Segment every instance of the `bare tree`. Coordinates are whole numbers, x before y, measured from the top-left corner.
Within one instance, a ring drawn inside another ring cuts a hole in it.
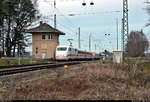
[[[13,56],[15,56],[15,50],[18,49],[18,53],[20,53],[20,48],[21,50],[22,46],[27,45],[25,44],[26,36],[24,34],[24,29],[25,29],[31,25],[34,22],[38,19],[38,13],[39,13],[37,9],[36,0],[0,0],[0,37],[3,39],[0,39],[1,40],[2,40],[0,44],[3,46],[3,54],[4,52],[4,48],[7,49],[6,52],[7,56],[12,56],[12,50],[13,52]]]
[[[147,49],[148,51],[149,44],[148,40],[142,30],[139,32],[140,31],[135,31],[134,33],[134,31],[130,33],[126,48],[127,54],[128,56],[133,57],[139,57],[144,56],[144,53]]]
[[[148,15],[150,16],[150,2],[146,2],[147,4],[146,10]],[[148,22],[146,25],[146,26],[150,26],[150,18]]]

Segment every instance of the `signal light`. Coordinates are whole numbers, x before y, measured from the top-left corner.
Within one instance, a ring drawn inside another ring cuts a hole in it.
[[[91,2],[90,5],[94,5],[94,2]]]
[[[86,6],[86,3],[82,3],[83,6]]]

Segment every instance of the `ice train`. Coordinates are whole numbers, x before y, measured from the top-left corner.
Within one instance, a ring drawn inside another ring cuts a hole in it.
[[[66,45],[62,46],[57,46],[56,49],[56,60],[93,60],[100,59],[100,58],[99,54],[94,53],[86,51],[80,50],[76,48],[74,48],[70,46],[64,46]]]

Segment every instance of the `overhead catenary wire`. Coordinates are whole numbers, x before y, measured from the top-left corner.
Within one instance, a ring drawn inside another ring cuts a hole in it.
[[[57,24],[69,31],[73,32],[71,33],[76,33],[74,30],[61,23],[57,21]],[[52,18],[50,18],[48,19],[54,21],[54,19]]]
[[[72,29],[70,26],[64,25],[64,24],[60,23],[60,21],[57,21],[58,24],[60,24],[62,27],[66,28],[74,32],[74,29]],[[54,19],[49,17],[49,16],[44,16],[40,19],[44,21],[45,20],[46,21],[48,22],[48,20],[50,20],[54,22]],[[43,19],[44,19],[44,20]]]
[[[72,16],[77,16],[84,15],[82,16],[93,15],[104,14],[117,13],[121,13],[121,11],[106,11],[102,12],[92,12],[80,13],[72,13],[67,15]]]
[[[97,12],[90,12],[78,13],[79,12],[65,14],[62,14],[58,15],[57,13],[57,16],[66,16],[64,17],[69,16],[82,16],[95,15],[105,14],[116,13],[122,13],[122,11],[114,10],[113,11],[109,11]],[[49,15],[52,16],[54,15]]]
[[[57,7],[56,9],[56,2],[53,0],[54,1],[50,1],[44,0],[43,2],[49,3],[50,2],[54,2],[55,5],[54,10],[56,15],[58,16],[57,12],[58,12],[62,15],[60,16],[63,16],[66,20],[69,25],[73,27],[76,27],[77,28],[65,15],[61,12],[60,11]],[[55,16],[53,14],[50,16]]]
[[[74,23],[71,22],[73,21],[71,21],[61,12],[60,11],[57,7],[56,9],[66,20],[68,22],[72,25],[70,26],[77,28]]]

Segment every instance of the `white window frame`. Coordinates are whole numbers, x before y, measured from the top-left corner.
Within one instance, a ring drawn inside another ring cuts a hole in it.
[[[54,38],[53,34],[48,34],[48,40],[53,40]]]

